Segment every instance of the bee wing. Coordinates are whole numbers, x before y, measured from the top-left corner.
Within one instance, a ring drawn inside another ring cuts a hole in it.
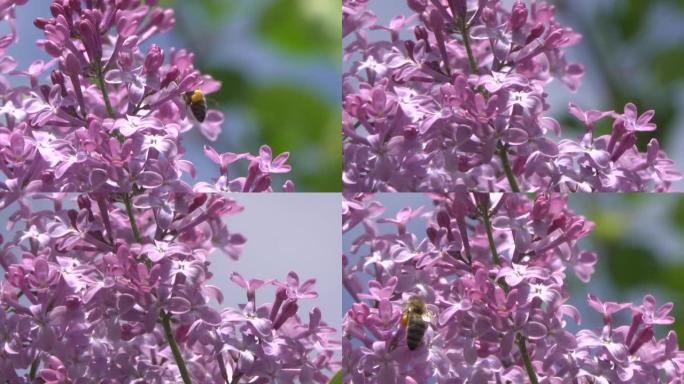
[[[425,313],[422,316],[423,321],[424,321],[430,324],[433,324],[433,321],[435,317],[433,313],[429,311]]]

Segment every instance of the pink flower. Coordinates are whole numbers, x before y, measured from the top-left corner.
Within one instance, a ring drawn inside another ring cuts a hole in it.
[[[598,312],[603,321],[599,327],[570,332],[569,319],[579,324],[580,311],[568,303],[570,296],[566,275],[571,268],[584,282],[588,282],[597,257],[578,242],[594,228],[589,222],[568,208],[566,196],[540,193],[533,201],[523,194],[496,194],[468,193],[464,191],[450,194],[432,194],[434,209],[425,213],[419,223],[408,214],[414,207],[401,209],[402,225],[396,226],[392,217],[383,217],[380,203],[371,195],[350,195],[344,202],[343,223],[354,223],[344,230],[347,244],[343,261],[343,285],[351,301],[343,320],[345,379],[373,383],[434,382],[438,383],[471,382],[495,382],[503,377],[512,382],[521,383],[551,379],[555,382],[589,381],[630,382],[637,380],[645,382],[676,382],[682,373],[684,353],[677,347],[675,331],[658,338],[654,327],[673,324],[671,302],[658,307],[650,294],[639,304],[605,302],[590,294],[587,305]],[[407,330],[400,321],[410,296],[422,297],[428,313],[421,315],[426,324],[424,333],[413,351],[407,347],[407,332],[414,337],[422,327],[409,324]],[[421,244],[425,253],[440,255],[432,263],[422,263],[413,258],[401,263],[394,262],[396,249],[415,242]],[[370,263],[384,268],[362,268]],[[630,312],[630,317],[620,316],[621,312]]]
[[[74,382],[83,377],[98,381],[135,382],[178,382],[180,372],[185,372],[192,382],[202,382],[208,377],[224,374],[230,380],[257,381],[279,376],[285,370],[290,381],[298,380],[325,383],[338,367],[339,340],[336,331],[327,325],[319,309],[301,315],[299,301],[317,298],[313,279],[300,283],[296,272],[290,272],[285,281],[244,278],[235,273],[230,276],[246,293],[247,301],[231,300],[230,305],[217,310],[211,300],[223,301],[222,292],[208,282],[210,255],[220,248],[229,249],[235,259],[245,238],[235,233],[220,241],[213,241],[214,234],[227,233],[225,217],[239,212],[241,207],[234,201],[218,194],[140,194],[133,202],[118,194],[87,194],[78,196],[76,209],[70,209],[72,200],[53,195],[42,210],[20,209],[13,217],[16,226],[29,228],[12,239],[1,239],[0,261],[5,277],[0,283],[0,376],[21,383],[39,379],[54,383]],[[256,296],[256,290],[270,284],[277,286],[275,297]],[[171,342],[177,346],[178,354],[170,352]],[[134,365],[126,356],[137,356]],[[32,195],[41,200],[46,195]]]
[[[646,171],[643,166],[650,156],[637,148],[635,132],[654,130],[652,110],[639,116],[630,102],[622,115],[609,111],[585,111],[571,103],[569,112],[586,125],[590,140],[565,137],[560,141],[549,134],[562,135],[560,124],[548,116],[547,85],[556,78],[573,91],[579,87],[584,69],[580,63],[567,62],[565,49],[580,42],[581,36],[555,19],[554,8],[543,2],[529,6],[518,0],[508,10],[500,0],[485,2],[408,0],[409,15],[393,17],[389,27],[378,24],[374,12],[381,2],[351,0],[343,3],[344,44],[342,60],[351,62],[343,76],[342,115],[343,149],[343,188],[351,192],[371,192],[452,191],[462,184],[473,190],[498,191],[667,191],[681,176],[664,152],[659,155],[666,170]],[[613,132],[593,138],[592,124],[605,117],[614,118]],[[369,31],[387,31],[384,36]]]
[[[0,133],[23,136],[27,149],[20,157],[16,155],[18,141],[0,140],[0,162],[7,165],[0,170],[3,175],[0,191],[14,190],[13,194],[3,193],[1,199],[17,193],[15,185],[22,185],[47,192],[65,191],[128,192],[134,189],[187,192],[193,189],[187,181],[194,177],[194,165],[184,158],[183,133],[196,128],[209,140],[214,141],[219,136],[224,118],[222,112],[209,108],[202,124],[186,119],[188,107],[184,98],[186,92],[212,93],[220,89],[220,83],[194,68],[192,52],[172,48],[167,55],[157,44],[144,45],[158,34],[171,29],[174,23],[173,10],[135,2],[118,5],[77,4],[54,1],[46,5],[52,15],[48,18],[38,18],[34,24],[45,36],[36,43],[55,59],[48,62],[36,61],[26,70],[15,69],[14,59],[6,55],[3,48],[17,40],[13,17],[15,7],[24,1],[12,1],[3,3],[4,20],[10,23],[11,33],[0,40],[0,80],[8,84],[23,84],[28,77],[29,85],[8,86],[2,89],[3,102],[0,112],[8,118]],[[248,175],[240,177],[236,169],[225,184],[240,186],[234,190],[272,191],[270,173],[289,173],[286,154],[272,159],[263,149],[259,156],[246,155],[236,159],[248,162]],[[220,177],[228,178],[228,164],[222,164]],[[292,190],[292,181],[285,188]]]

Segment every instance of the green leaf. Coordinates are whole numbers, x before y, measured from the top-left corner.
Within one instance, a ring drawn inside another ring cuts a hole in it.
[[[600,255],[607,257],[607,261],[610,273],[614,282],[618,288],[623,289],[634,288],[635,286],[656,283],[662,278],[662,274],[664,269],[651,249],[641,245],[625,244],[621,244],[622,240],[612,243]]]
[[[329,384],[342,384],[342,372],[341,370],[337,372],[330,381]]]
[[[323,53],[334,59],[339,59],[341,33],[340,2],[325,0],[274,0],[266,9],[259,20],[258,29],[266,40],[288,53],[311,56]]]
[[[624,214],[617,211],[602,209],[596,209],[591,216],[591,220],[595,222],[595,227],[592,235],[602,240],[609,241],[619,241],[627,230],[626,225],[629,223]]]
[[[657,52],[651,59],[651,68],[655,78],[661,85],[670,86],[675,82],[684,78],[684,69],[681,64],[684,60],[684,48],[680,44],[675,46],[666,48]]]
[[[201,2],[205,9],[208,15],[215,17],[221,17],[225,15],[231,11],[232,7],[232,2],[223,0],[202,0]]]
[[[684,276],[684,265],[670,265],[665,269],[660,277],[660,284],[666,287],[670,290],[674,292],[684,292],[684,279],[681,278]]]
[[[671,212],[672,216],[671,215],[672,221],[675,225],[680,231],[684,232],[684,197],[679,196],[677,199],[674,208]]]
[[[213,24],[217,24],[224,21],[226,17],[232,13],[236,4],[235,2],[222,0],[196,0],[190,1],[168,0],[160,0],[160,6],[167,8],[174,8],[175,12],[189,13],[191,17],[182,16],[189,20],[202,20]],[[207,27],[200,24],[200,28]]]
[[[263,142],[268,143],[275,152],[290,151],[293,169],[292,176],[299,190],[334,191],[341,191],[341,174],[340,115],[339,106],[333,105],[311,91],[293,86],[283,84],[253,89],[246,97],[247,107],[255,118],[261,130]]]
[[[650,6],[654,2],[647,2],[640,0],[624,0],[615,3],[615,6],[613,14],[616,24],[624,39],[629,40],[635,38],[641,29],[645,20],[650,10]]]
[[[225,67],[210,67],[208,68],[201,68],[202,72],[210,74],[215,79],[221,81],[222,85],[219,91],[209,96],[209,104],[213,102],[222,104],[231,103],[239,103],[243,101],[244,95],[248,92],[251,85],[245,78],[243,73],[237,69],[233,69]]]

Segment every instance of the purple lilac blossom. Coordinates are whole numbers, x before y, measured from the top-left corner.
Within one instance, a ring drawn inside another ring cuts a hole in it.
[[[126,383],[326,383],[332,372],[338,370],[340,343],[337,331],[326,324],[317,306],[308,313],[298,311],[302,301],[316,298],[315,280],[301,281],[295,271],[279,280],[251,279],[226,271],[216,278],[229,279],[245,291],[244,298],[230,298],[230,302],[243,304],[218,310],[213,308],[224,301],[222,292],[210,283],[210,254],[222,249],[228,258],[237,259],[246,240],[241,234],[230,232],[224,218],[241,213],[242,207],[235,201],[221,194],[169,194],[162,196],[143,194],[128,201],[126,195],[90,193],[79,196],[73,210],[65,200],[74,194],[44,194],[30,196],[47,208],[38,209],[26,198],[15,204],[7,226],[16,230],[13,237],[0,240],[0,265],[4,273],[0,290],[0,382],[13,384],[42,382],[47,384]],[[258,289],[269,285],[277,288],[274,297],[257,296]],[[172,343],[177,347],[184,369],[178,361]]]
[[[568,303],[567,275],[573,273],[583,282],[589,282],[599,256],[581,247],[579,241],[592,231],[594,223],[568,209],[566,195],[540,193],[532,200],[522,194],[498,194],[468,193],[463,186],[458,192],[446,195],[433,194],[434,209],[427,212],[410,207],[402,210],[394,217],[385,217],[381,204],[371,194],[346,194],[343,206],[343,233],[357,229],[343,257],[343,285],[353,301],[343,320],[343,369],[346,383],[545,383],[551,384],[574,383],[680,383],[684,374],[684,352],[679,350],[677,334],[671,330],[662,337],[656,337],[656,328],[674,324],[671,303],[658,303],[652,295],[646,295],[641,303],[614,303],[589,295],[587,300],[592,313],[583,313]],[[412,352],[407,348],[400,318],[407,299],[415,294],[423,297],[434,317],[419,348]],[[580,324],[581,316],[602,319],[601,327],[582,329],[575,333],[568,330],[569,323]],[[411,233],[406,229],[409,222],[425,219],[425,233]]]
[[[476,191],[666,191],[682,176],[654,138],[646,152],[636,146],[636,135],[655,130],[654,111],[638,112],[634,104],[628,103],[622,112],[584,111],[572,103],[568,110],[584,124],[585,132],[578,138],[562,138],[560,123],[547,115],[546,86],[556,78],[573,91],[580,87],[583,65],[566,61],[565,49],[580,42],[582,36],[555,20],[553,6],[541,1],[526,2],[517,0],[509,10],[498,0],[406,0],[412,14],[395,16],[387,25],[380,25],[373,11],[374,0],[343,0],[344,60],[350,64],[343,76],[343,189],[351,192],[404,191],[449,192],[461,185]],[[610,134],[595,135],[592,123],[605,117],[614,120]],[[386,34],[386,38],[371,38],[370,33]]]
[[[217,164],[217,179],[192,186],[185,181],[195,177],[195,165],[184,158],[183,134],[196,128],[209,140],[215,140],[220,132],[224,117],[222,112],[209,109],[205,120],[200,122],[193,118],[183,98],[185,92],[199,90],[206,95],[220,90],[221,83],[194,67],[194,54],[184,49],[171,48],[166,52],[153,42],[154,36],[170,31],[175,23],[174,10],[158,6],[156,1],[125,1],[57,0],[45,3],[47,18],[37,17],[33,24],[44,32],[44,38],[35,42],[50,56],[48,60],[35,60],[27,69],[17,68],[17,62],[4,51],[17,40],[14,15],[17,7],[27,1],[5,0],[0,2],[0,13],[10,32],[0,38],[0,113],[3,121],[0,126],[0,206],[6,206],[23,195],[32,192],[86,192],[114,193],[151,190],[190,193],[197,190],[206,191],[259,192],[272,190],[272,174],[289,172],[288,153],[273,154],[268,146],[262,146],[256,155],[248,153],[217,153],[208,146],[204,153]],[[288,192],[294,188],[289,179],[282,188]],[[239,176],[240,169],[247,169],[246,174]]]

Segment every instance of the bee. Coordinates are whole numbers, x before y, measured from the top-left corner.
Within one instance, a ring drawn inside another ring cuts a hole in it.
[[[421,343],[428,327],[432,320],[432,315],[429,311],[425,303],[424,299],[418,296],[411,296],[406,303],[401,319],[401,326],[406,329],[406,344],[409,350],[413,351],[417,349]]]
[[[195,119],[201,123],[205,120],[207,112],[207,103],[203,93],[199,89],[183,93],[183,98],[186,104],[189,108],[193,115]]]

